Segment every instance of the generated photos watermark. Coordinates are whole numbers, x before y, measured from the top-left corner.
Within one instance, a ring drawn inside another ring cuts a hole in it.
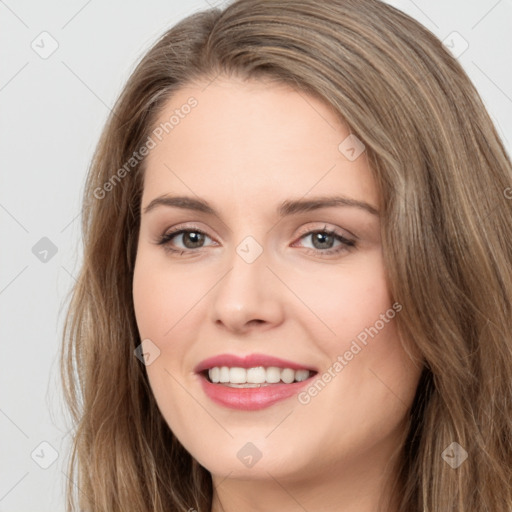
[[[368,345],[369,338],[374,339],[379,333],[402,309],[402,304],[395,302],[386,312],[381,314],[378,320],[371,326],[366,328],[357,335],[352,341],[349,349],[344,352],[343,355],[338,355],[336,361],[320,375],[316,379],[307,389],[298,394],[298,401],[303,405],[309,404],[313,398],[317,396],[349,363],[358,354]]]
[[[95,188],[93,193],[95,198],[100,200],[104,198],[108,192],[112,191],[116,185],[134,169],[163,139],[168,134],[179,125],[184,118],[198,105],[197,99],[192,96],[179,108],[175,109],[173,114],[169,118],[169,120],[161,123],[153,129],[152,133],[147,138],[138,151],[134,151],[132,155],[122,167],[120,168],[100,187]]]

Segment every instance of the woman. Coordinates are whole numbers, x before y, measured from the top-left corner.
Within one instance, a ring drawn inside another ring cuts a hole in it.
[[[192,15],[167,32],[143,58],[121,94],[95,152],[84,197],[84,262],[66,321],[62,367],[67,400],[76,423],[68,501],[72,507],[74,483],[78,486],[80,507],[85,510],[197,511],[288,510],[508,512],[512,506],[512,242],[512,165],[479,97],[460,65],[431,33],[398,10],[375,0],[299,1],[239,0],[222,11],[215,9]]]

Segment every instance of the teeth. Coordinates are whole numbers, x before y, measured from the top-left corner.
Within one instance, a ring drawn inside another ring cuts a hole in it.
[[[295,378],[295,371],[291,369],[283,369],[280,373],[280,379],[285,383],[290,383],[294,382]]]
[[[229,369],[228,367],[223,367],[219,369],[219,382],[222,383],[228,383],[230,378],[230,374]]]
[[[208,376],[213,383],[221,383],[234,386],[231,387],[240,387],[240,385],[245,385],[242,387],[258,387],[261,385],[272,384],[282,382],[287,384],[304,381],[309,377],[311,372],[308,370],[294,370],[289,368],[267,367],[255,367],[247,369],[238,367],[215,367],[208,370]]]
[[[295,380],[299,381],[303,381],[307,379],[309,377],[310,373],[308,370],[297,370],[295,373]]]
[[[278,383],[281,379],[281,370],[277,367],[268,367],[266,371],[266,382],[271,383]]]
[[[259,384],[266,382],[266,371],[264,367],[256,367],[247,369],[246,374],[246,382],[250,383]]]
[[[235,384],[239,384],[247,382],[246,379],[246,370],[242,368],[234,367],[229,369],[229,382]]]

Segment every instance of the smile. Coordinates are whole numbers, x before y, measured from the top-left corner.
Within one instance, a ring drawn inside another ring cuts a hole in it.
[[[210,382],[224,384],[228,386],[248,388],[253,387],[258,387],[281,383],[286,384],[290,384],[294,382],[301,382],[309,378],[312,373],[306,369],[295,370],[290,368],[281,368],[273,366],[267,367],[259,366],[250,368],[232,367],[223,366],[221,367],[216,366],[208,370],[207,375]]]

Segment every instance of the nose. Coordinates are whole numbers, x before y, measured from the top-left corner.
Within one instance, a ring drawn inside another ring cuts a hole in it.
[[[217,326],[234,333],[241,334],[257,329],[266,330],[278,326],[283,320],[284,310],[283,303],[284,287],[273,271],[268,268],[268,260],[264,251],[252,262],[241,252],[233,251],[230,263],[230,267],[212,291],[211,319]]]

